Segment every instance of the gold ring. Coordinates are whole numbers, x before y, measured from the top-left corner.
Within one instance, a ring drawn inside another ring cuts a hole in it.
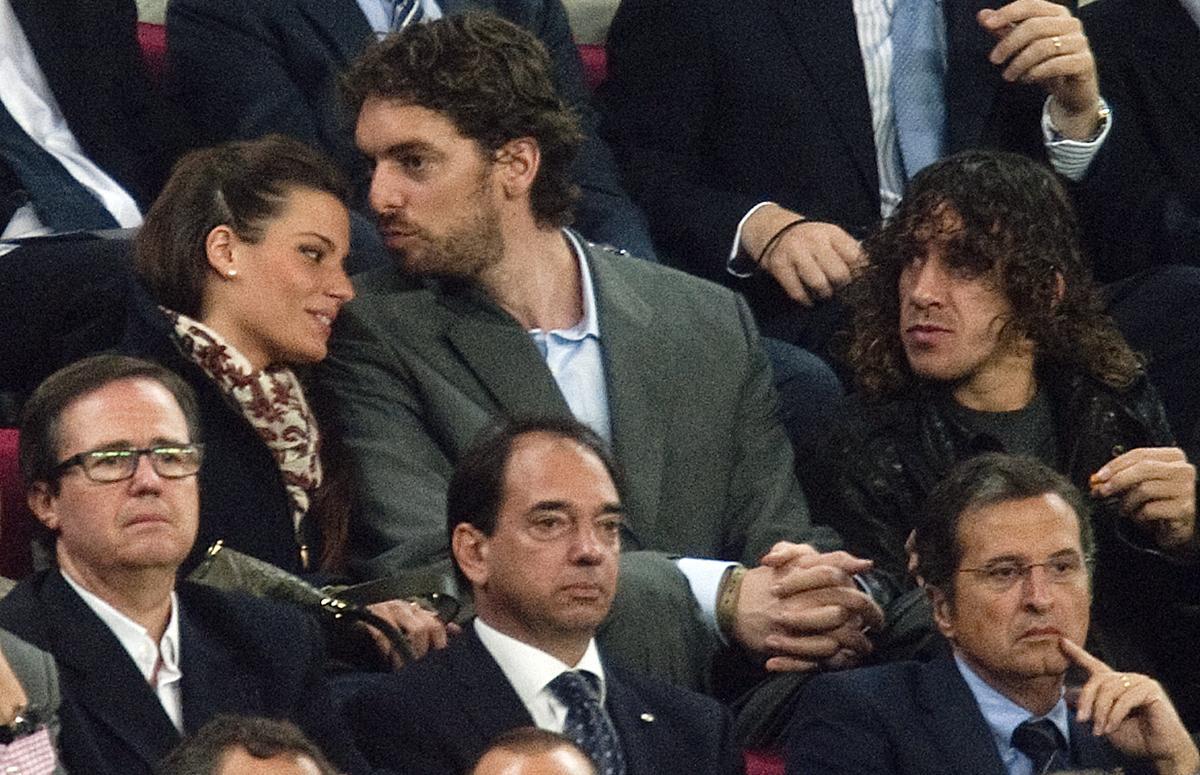
[[[1062,50],[1062,39],[1058,36],[1052,36],[1051,40],[1054,46],[1056,53]]]
[[[1120,676],[1122,687],[1126,689],[1130,688],[1132,685],[1130,678],[1126,675],[1123,674]]]

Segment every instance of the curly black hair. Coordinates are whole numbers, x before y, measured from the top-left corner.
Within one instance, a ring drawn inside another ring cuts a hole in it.
[[[893,217],[864,244],[870,266],[846,290],[845,297],[853,312],[853,326],[847,354],[859,389],[876,399],[903,393],[915,382],[900,339],[898,285],[902,269],[936,241],[953,270],[969,277],[989,277],[1004,294],[1014,310],[1001,335],[1009,338],[1026,337],[1034,343],[1038,366],[1050,364],[1081,371],[1117,389],[1127,387],[1143,372],[1144,360],[1131,349],[1103,309],[1102,302],[1080,247],[1077,221],[1068,195],[1049,168],[1026,157],[997,151],[966,151],[932,164],[917,175]]]

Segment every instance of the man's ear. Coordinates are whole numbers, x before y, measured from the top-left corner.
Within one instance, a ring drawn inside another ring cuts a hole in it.
[[[501,188],[509,198],[514,198],[529,191],[535,181],[540,164],[540,148],[536,140],[530,137],[523,137],[510,140],[497,150],[494,157]]]
[[[927,584],[923,587],[931,602],[933,617],[935,623],[940,633],[948,640],[953,642],[955,630],[953,623],[953,603],[939,587]]]
[[[470,523],[463,522],[456,525],[451,537],[451,549],[455,562],[472,585],[478,587],[485,583],[489,574],[489,537]]]
[[[60,522],[56,507],[56,496],[51,490],[50,484],[45,482],[34,482],[27,491],[27,503],[30,509],[37,518],[45,527],[54,532],[58,532]]]
[[[237,240],[236,236],[228,225],[222,224],[213,228],[206,237],[205,242],[206,257],[209,264],[221,277],[232,280],[237,277],[238,272],[237,259],[235,248]]]

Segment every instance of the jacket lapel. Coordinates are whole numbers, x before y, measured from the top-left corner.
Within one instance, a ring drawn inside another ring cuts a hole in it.
[[[925,665],[919,675],[918,697],[928,714],[930,733],[927,737],[940,749],[942,761],[946,763],[942,771],[948,773],[971,773],[975,775],[1007,775],[991,734],[974,698],[951,658],[936,658]]]
[[[187,732],[193,732],[213,716],[219,713],[254,715],[260,713],[264,705],[259,696],[260,688],[258,679],[246,666],[236,661],[227,646],[223,647],[197,626],[193,618],[189,616],[186,604],[180,603],[180,637],[184,726]]]
[[[92,717],[113,736],[121,740],[145,763],[148,771],[179,741],[180,736],[147,683],[115,636],[56,571],[46,580],[44,613],[57,660],[64,675],[64,684],[71,687],[71,698],[85,715]]]
[[[533,719],[496,662],[479,639],[472,622],[465,625],[463,634],[447,647],[457,651],[457,658],[446,661],[449,672],[447,685],[451,686],[468,723],[464,726],[477,741],[475,750],[482,751],[492,739],[501,733],[517,727],[534,725]]]
[[[440,299],[453,313],[446,329],[447,338],[466,366],[491,395],[504,414],[509,416],[544,415],[549,410],[565,416],[571,416],[569,408],[539,352],[528,335],[512,317],[498,308],[479,291],[463,288],[443,292]]]
[[[376,39],[373,31],[354,0],[298,0],[298,7],[301,13],[309,18],[317,31],[327,39],[332,49],[338,54],[342,64],[348,64],[360,54],[368,43]]]
[[[631,512],[651,518],[658,513],[663,462],[663,446],[669,409],[678,399],[677,392],[662,379],[673,372],[671,361],[675,352],[660,328],[671,325],[670,321],[655,320],[653,307],[622,272],[619,264],[596,248],[585,248],[593,277],[615,454],[626,474],[624,497]],[[640,532],[653,533],[654,524],[630,525],[636,535]]]
[[[656,748],[653,732],[656,719],[634,691],[613,675],[611,671],[606,670],[605,707],[616,731],[625,760],[627,775],[653,775],[661,770],[651,755]]]
[[[951,153],[978,145],[986,123],[991,116],[998,89],[1001,83],[1000,70],[988,60],[988,54],[996,43],[995,39],[977,23],[976,15],[981,9],[1000,5],[993,0],[946,0],[945,8],[948,55],[945,91],[947,106],[947,151]]]
[[[852,3],[844,0],[764,0],[783,23],[784,36],[822,95],[827,107],[825,112],[833,118],[870,192],[878,190],[878,176],[870,106]],[[783,62],[780,76],[786,78],[788,63]]]

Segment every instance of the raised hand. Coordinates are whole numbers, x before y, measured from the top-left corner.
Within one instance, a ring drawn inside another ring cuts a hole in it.
[[[1159,772],[1165,775],[1193,775],[1200,767],[1200,754],[1161,685],[1149,677],[1141,674],[1117,672],[1067,638],[1062,638],[1059,645],[1067,658],[1084,669],[1089,675],[1075,702],[1077,718],[1081,723],[1091,721],[1094,735],[1106,737],[1115,748],[1131,757],[1153,760]]]

